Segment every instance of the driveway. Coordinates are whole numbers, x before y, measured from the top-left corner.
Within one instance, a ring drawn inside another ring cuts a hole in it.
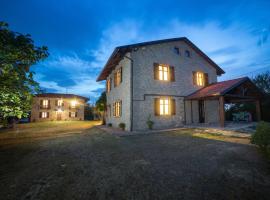
[[[269,199],[270,193],[270,180],[269,165],[254,146],[224,141],[195,137],[185,133],[177,132],[162,133],[124,137],[119,137],[108,134],[96,128],[92,128],[79,134],[63,137],[9,145],[0,146],[0,199],[7,199],[92,199],[205,199]]]

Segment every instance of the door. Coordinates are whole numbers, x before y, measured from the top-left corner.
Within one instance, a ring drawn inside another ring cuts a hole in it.
[[[204,123],[205,121],[205,114],[204,105],[204,101],[203,100],[199,100],[198,102],[199,116],[199,123]]]
[[[61,112],[57,112],[57,120],[61,120]]]

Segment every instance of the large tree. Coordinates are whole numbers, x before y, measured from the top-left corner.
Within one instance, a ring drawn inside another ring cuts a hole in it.
[[[102,123],[105,124],[106,124],[105,119],[106,103],[106,92],[102,92],[101,96],[99,98],[96,102],[96,109],[100,114],[102,118]]]
[[[0,120],[5,122],[9,119],[25,117],[27,116],[30,110],[32,94],[38,91],[39,87],[38,83],[34,81],[33,76],[34,72],[29,68],[35,64],[39,61],[44,59],[48,56],[48,52],[47,47],[43,46],[39,47],[35,46],[34,43],[29,34],[26,35],[16,32],[10,30],[7,23],[3,22],[0,22]]]

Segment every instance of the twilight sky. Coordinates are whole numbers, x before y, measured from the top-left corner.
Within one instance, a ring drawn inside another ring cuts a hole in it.
[[[33,69],[36,73],[35,78],[47,92],[53,92],[72,93],[90,97],[93,103],[104,87],[104,83],[96,83],[96,78],[115,46],[152,40],[186,36],[227,72],[218,80],[223,80],[235,78],[242,76],[253,76],[270,68],[270,0],[261,1],[233,0],[222,1],[212,0],[205,1],[183,0],[168,0],[164,1],[152,0],[121,1],[63,0],[0,0],[0,21],[8,22],[12,30],[31,35],[37,45],[45,45],[49,47],[50,56],[43,62],[38,63]]]

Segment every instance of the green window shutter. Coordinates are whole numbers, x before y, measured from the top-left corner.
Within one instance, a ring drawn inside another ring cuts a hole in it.
[[[159,116],[160,114],[160,98],[155,98],[154,101],[154,112],[156,116]]]
[[[114,87],[118,86],[117,85],[117,73],[115,71],[114,76]]]
[[[122,71],[123,73],[122,67],[119,69],[120,73],[120,83],[122,83]]]
[[[175,99],[172,98],[171,101],[171,115],[175,115],[176,113],[176,106]]]
[[[158,63],[154,63],[153,65],[154,79],[154,80],[158,80],[159,78],[158,79],[159,75],[158,77],[159,73],[158,75],[159,71],[158,70],[159,64]]]
[[[169,69],[170,73],[170,81],[173,82],[175,81],[175,70],[174,66],[170,66],[170,71]]]
[[[42,116],[42,112],[39,112],[39,118],[43,117]]]
[[[49,118],[49,114],[51,113],[47,112],[47,118]]]
[[[122,115],[122,100],[120,100],[119,105],[120,103],[119,108],[120,118]]]
[[[40,100],[40,106],[44,105],[43,104],[43,100]]]
[[[204,73],[204,81],[205,85],[204,86],[210,85],[209,84],[209,82],[208,73]]]

